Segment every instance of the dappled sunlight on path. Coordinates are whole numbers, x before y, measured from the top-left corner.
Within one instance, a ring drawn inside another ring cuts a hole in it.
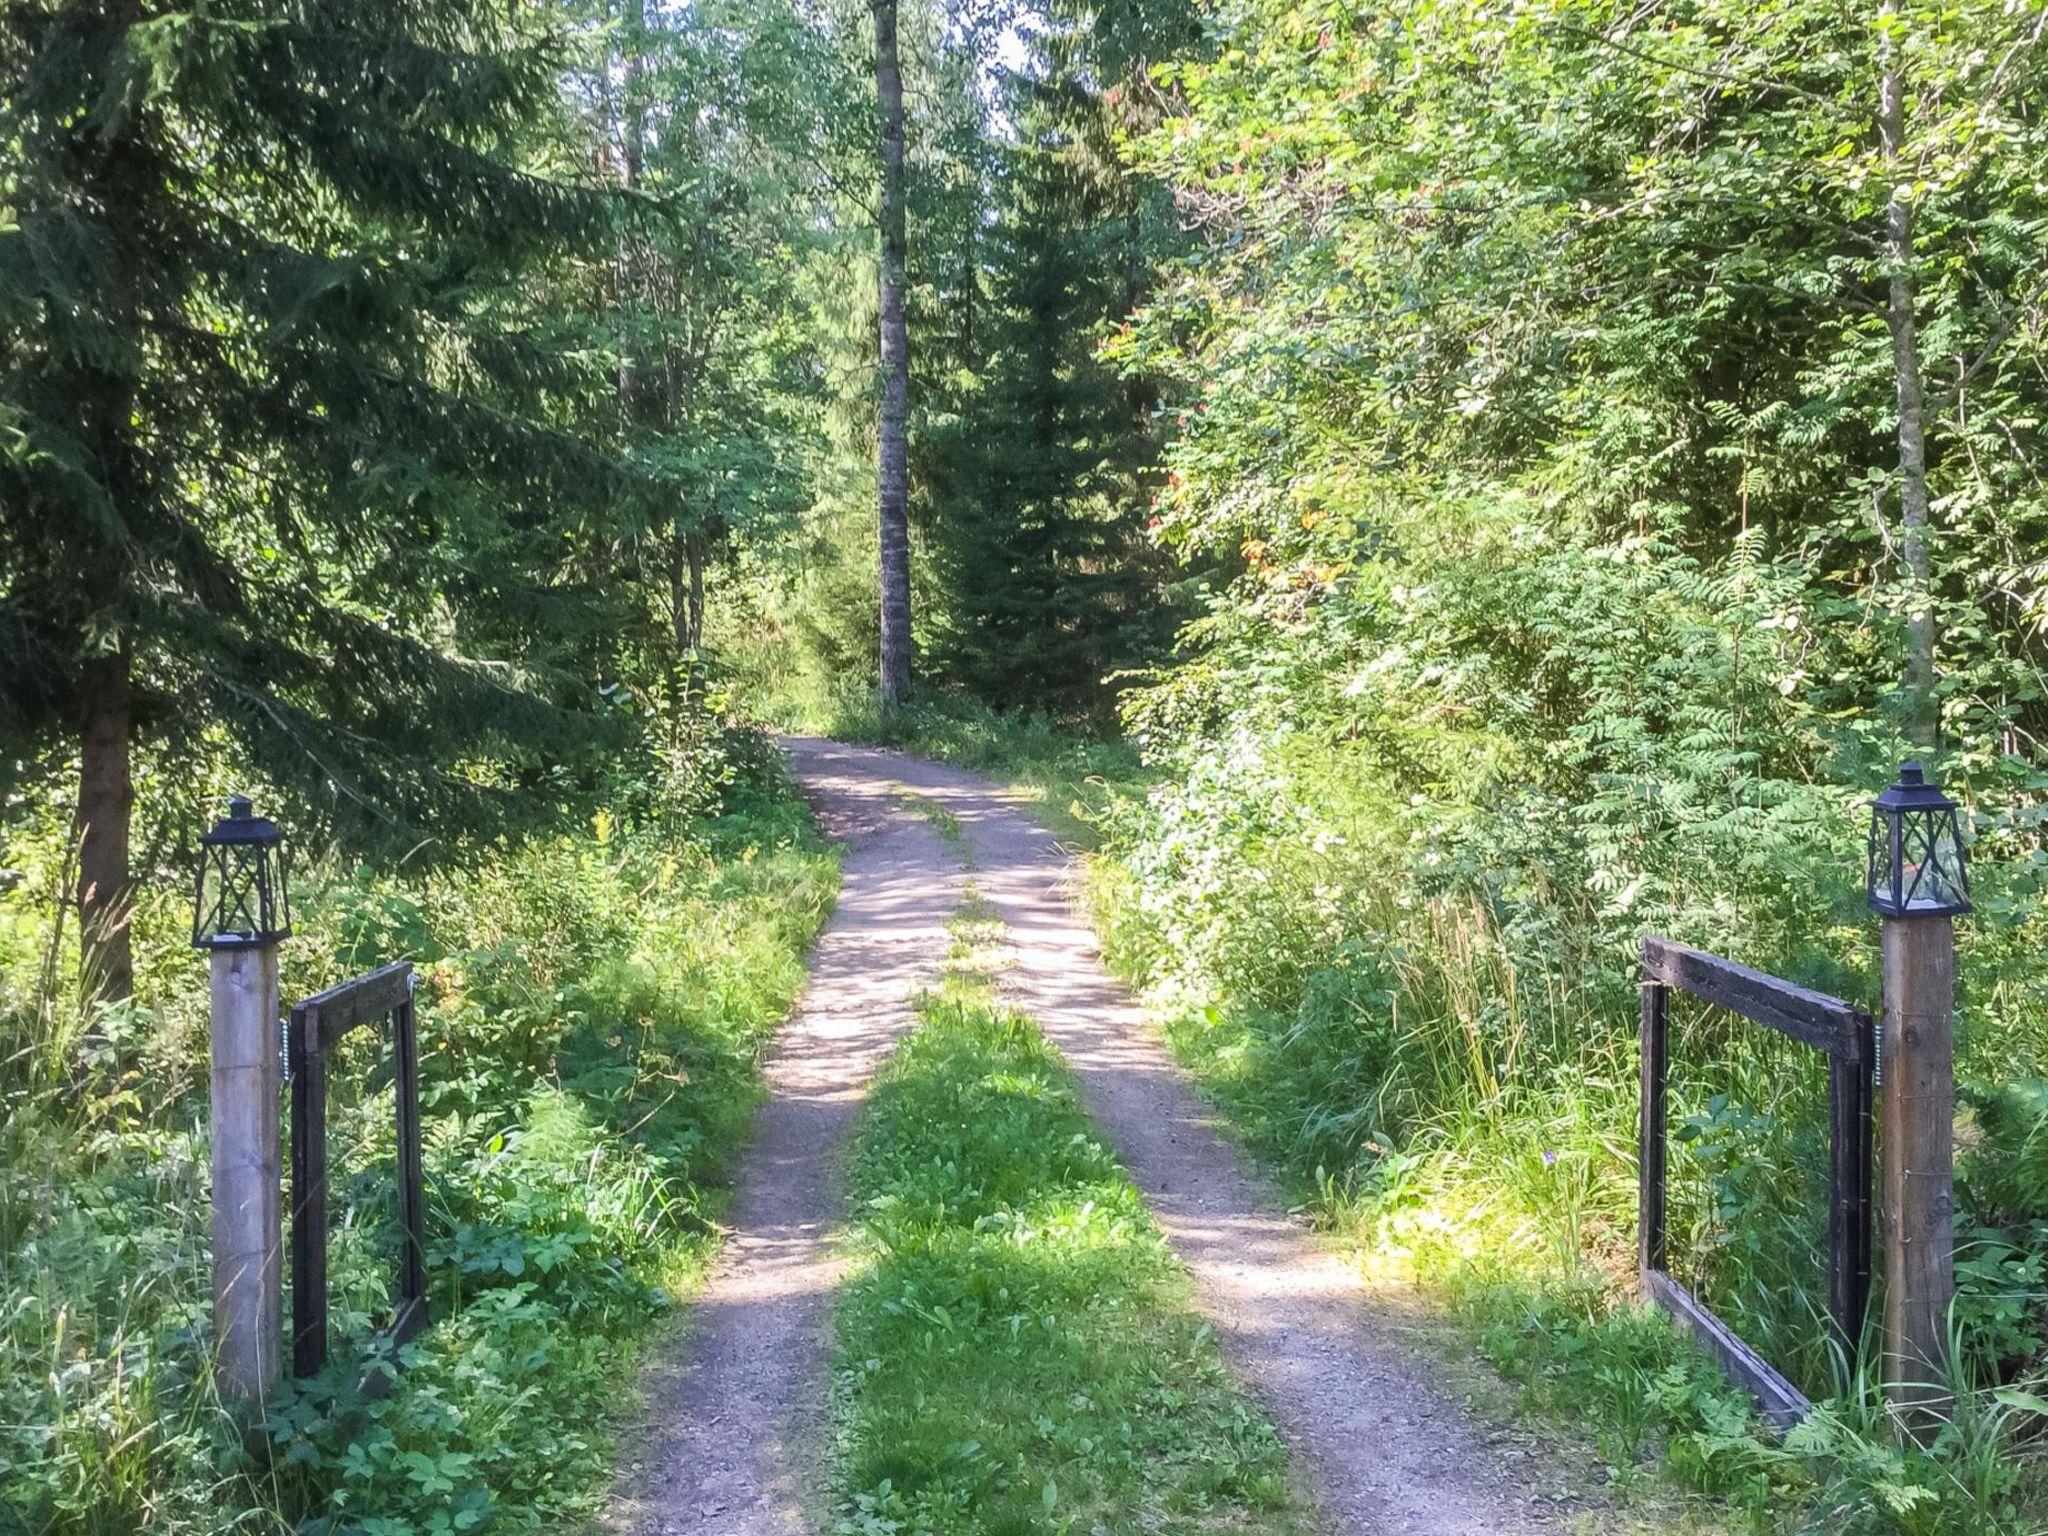
[[[912,997],[939,977],[952,941],[946,927],[970,879],[1005,927],[1004,995],[1035,1019],[1079,1074],[1085,1098],[1197,1286],[1197,1300],[1233,1367],[1265,1404],[1330,1527],[1353,1536],[1522,1536],[1559,1528],[1560,1515],[1508,1468],[1517,1455],[1439,1387],[1442,1369],[1402,1338],[1398,1319],[1367,1293],[1355,1268],[1328,1251],[1241,1160],[1125,989],[1108,975],[1069,886],[1073,861],[1008,795],[969,773],[887,751],[795,737],[782,743],[825,828],[848,845],[839,908],[815,951],[809,988],[764,1067],[768,1091],[735,1193],[728,1243],[672,1362],[652,1374],[640,1453],[630,1461],[610,1527],[629,1536],[792,1536],[804,1533],[827,1443],[832,1294],[842,1275],[832,1239],[842,1214],[838,1163],[869,1079],[912,1020]],[[957,840],[941,834],[939,810],[958,821]]]

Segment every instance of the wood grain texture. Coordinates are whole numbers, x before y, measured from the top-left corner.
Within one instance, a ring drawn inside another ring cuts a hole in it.
[[[1659,936],[1646,936],[1642,942],[1644,975],[1741,1014],[1835,1056],[1854,1061],[1866,1050],[1868,1015],[1846,1002]]]
[[[1781,1432],[1799,1423],[1812,1411],[1811,1402],[1684,1287],[1661,1270],[1649,1270],[1642,1277],[1646,1294],[1660,1305],[1677,1323],[1716,1358],[1728,1375],[1753,1396],[1765,1421]]]
[[[1911,1431],[1923,1434],[1947,1415],[1948,1313],[1954,1290],[1953,1245],[1954,1072],[1953,1067],[1954,936],[1952,918],[1887,919],[1883,924],[1882,1094],[1886,1271],[1884,1318],[1884,1371],[1889,1399]]]

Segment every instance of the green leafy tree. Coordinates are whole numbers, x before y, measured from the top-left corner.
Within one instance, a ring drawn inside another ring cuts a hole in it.
[[[845,76],[816,27],[787,7],[747,1],[673,8],[626,0],[588,96],[602,119],[593,125],[622,185],[636,195],[622,230],[612,289],[593,305],[617,339],[620,427],[637,464],[660,491],[629,506],[623,554],[663,623],[657,652],[688,656],[704,641],[706,565],[736,538],[772,536],[802,506],[817,390],[804,368],[811,349],[789,273],[804,257],[823,187],[810,157]]]
[[[1122,350],[1127,361],[1175,374],[1202,398],[1175,452],[1162,534],[1186,554],[1236,564],[1235,609],[1277,622],[1326,603],[1349,615],[1356,652],[1328,654],[1330,676],[1362,698],[1417,701],[1459,676],[1474,634],[1418,633],[1401,606],[1367,598],[1387,575],[1420,588],[1462,555],[1463,507],[1491,499],[1507,517],[1626,553],[1658,541],[1717,570],[1757,557],[1804,577],[1804,593],[1765,634],[1794,671],[1784,697],[1847,726],[1830,734],[1838,751],[1884,753],[1938,710],[1943,746],[1974,771],[1989,770],[2040,729],[2039,570],[2020,553],[2042,540],[2038,273],[2029,242],[2042,227],[2044,61],[2037,18],[1992,4],[1851,14],[1798,0],[1733,13],[1708,4],[1637,12],[1574,0],[1505,12],[1476,0],[1410,17],[1253,0],[1228,9],[1224,50],[1168,74],[1191,110],[1146,140],[1146,154],[1206,241]],[[1549,756],[1561,792],[1577,796],[1596,754]]]

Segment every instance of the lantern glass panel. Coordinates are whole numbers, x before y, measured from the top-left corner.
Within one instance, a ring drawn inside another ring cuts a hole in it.
[[[1867,891],[1871,902],[1883,909],[1894,902],[1897,863],[1893,843],[1894,821],[1880,809],[1872,813],[1869,837]]]
[[[1967,910],[1969,899],[1956,814],[1952,809],[1907,813],[1900,822],[1900,910],[1910,913]]]

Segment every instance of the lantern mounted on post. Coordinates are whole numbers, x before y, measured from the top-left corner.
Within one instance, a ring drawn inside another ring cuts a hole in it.
[[[1932,917],[1967,913],[1972,910],[1956,803],[1926,779],[1920,763],[1902,763],[1897,780],[1871,802],[1872,816],[1868,840],[1867,893],[1869,906],[1882,915],[1895,918]]]
[[[286,852],[281,833],[274,821],[254,815],[252,803],[246,796],[231,796],[228,814],[201,838],[201,859],[195,891],[194,947],[205,949],[263,948],[290,936],[291,926]]]

